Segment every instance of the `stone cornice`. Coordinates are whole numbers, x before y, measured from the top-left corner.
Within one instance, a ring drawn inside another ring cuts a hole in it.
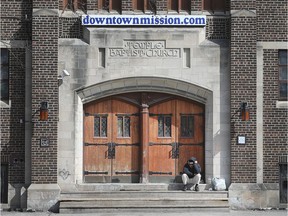
[[[59,15],[58,11],[60,10],[56,9],[41,8],[37,8],[35,9],[34,7],[33,12],[33,16],[59,16],[58,13]]]
[[[256,10],[232,10],[230,11],[231,17],[252,17],[256,16]]]

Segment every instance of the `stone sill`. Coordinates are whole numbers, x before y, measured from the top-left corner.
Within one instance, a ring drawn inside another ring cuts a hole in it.
[[[288,107],[288,101],[276,101],[276,108],[281,108],[279,109],[283,108],[282,109],[284,108],[287,109]]]

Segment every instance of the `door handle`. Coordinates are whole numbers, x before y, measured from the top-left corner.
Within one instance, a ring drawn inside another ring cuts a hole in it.
[[[108,146],[108,159],[115,159],[115,152],[116,154],[115,145],[116,147],[115,143],[109,143]]]

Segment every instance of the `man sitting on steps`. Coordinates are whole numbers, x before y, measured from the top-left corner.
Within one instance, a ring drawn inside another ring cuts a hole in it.
[[[195,191],[199,191],[199,183],[201,179],[201,173],[200,175],[201,169],[201,168],[195,157],[191,157],[184,166],[183,170],[182,179],[184,186],[183,191],[189,190],[188,189],[187,184],[188,182],[193,184],[193,186],[189,189],[191,190],[195,189]]]

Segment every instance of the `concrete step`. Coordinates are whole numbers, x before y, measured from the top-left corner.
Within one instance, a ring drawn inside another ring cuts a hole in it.
[[[98,209],[106,209],[137,208],[223,208],[229,208],[228,202],[228,198],[201,198],[201,199],[190,197],[192,198],[184,198],[186,199],[180,198],[171,197],[169,198],[145,198],[139,199],[131,198],[112,198],[108,199],[102,198],[92,200],[72,201],[68,201],[60,202],[60,213],[87,213],[96,211]]]
[[[77,186],[77,191],[62,191],[59,202],[60,206],[59,209],[61,213],[89,213],[101,209],[108,209],[137,208],[137,209],[144,208],[220,208],[225,209],[229,208],[228,197],[228,191],[213,191],[207,190],[207,185],[201,183],[199,192],[191,191],[182,191],[183,184],[119,184],[84,184]]]
[[[176,190],[180,190],[184,187],[182,183],[151,183],[147,184],[137,183],[139,184],[131,183],[124,183],[126,184],[120,183],[107,183],[103,184],[99,183],[99,184],[95,183],[90,184],[92,183],[87,184],[83,183],[85,184],[78,184],[76,185],[77,189],[77,191],[163,191]],[[209,185],[204,184],[200,184],[199,187],[200,191],[203,191],[209,189]]]
[[[192,198],[200,199],[204,199],[208,197],[211,198],[225,199],[228,195],[227,191],[204,191],[198,192],[187,190],[189,191],[182,192],[184,191],[121,191],[99,192],[62,192],[60,198],[63,201],[83,200],[106,199],[112,199],[121,197],[122,198],[145,199],[151,198],[160,199],[169,199],[172,197],[184,199],[194,197]]]

